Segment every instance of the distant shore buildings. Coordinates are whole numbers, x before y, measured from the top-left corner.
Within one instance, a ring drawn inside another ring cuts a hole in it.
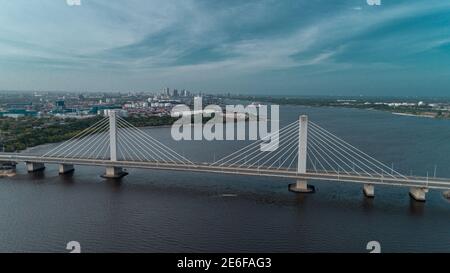
[[[151,92],[106,93],[69,93],[47,92],[31,92],[27,97],[23,94],[19,96],[17,103],[10,103],[0,104],[0,117],[18,118],[27,117],[37,117],[52,116],[60,118],[86,118],[98,115],[105,115],[110,109],[120,110],[123,116],[135,115],[144,116],[160,116],[169,115],[173,106],[181,103],[186,104],[190,104],[192,100],[193,96],[191,92],[185,89],[172,89],[167,87],[161,90],[163,91]],[[10,95],[14,98],[14,93]]]

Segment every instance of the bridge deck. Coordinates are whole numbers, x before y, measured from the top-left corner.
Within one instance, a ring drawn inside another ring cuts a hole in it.
[[[66,164],[96,166],[112,166],[128,168],[137,168],[166,170],[231,174],[255,176],[263,176],[310,180],[338,181],[355,183],[376,184],[410,187],[419,187],[435,189],[450,189],[450,179],[440,178],[431,178],[412,176],[381,176],[377,174],[370,175],[358,173],[317,172],[309,171],[303,174],[291,169],[259,168],[254,166],[250,167],[240,166],[242,167],[224,166],[212,166],[207,163],[198,163],[190,164],[153,162],[125,161],[96,160],[90,159],[64,158],[47,157],[19,154],[10,154],[0,153],[0,161],[31,162],[53,164]]]

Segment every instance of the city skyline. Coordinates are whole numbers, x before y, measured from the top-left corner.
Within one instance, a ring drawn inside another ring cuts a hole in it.
[[[0,90],[135,91],[157,90],[165,86],[175,86],[212,93],[233,92],[266,95],[342,95],[447,96],[450,82],[449,54],[450,42],[447,16],[450,12],[450,4],[439,1],[382,1],[381,6],[369,6],[366,0],[330,1],[223,1],[93,1],[82,0],[80,6],[70,6],[64,1],[1,1],[0,20]]]

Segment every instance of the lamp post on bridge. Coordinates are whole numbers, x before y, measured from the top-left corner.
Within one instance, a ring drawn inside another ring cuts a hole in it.
[[[307,149],[308,127],[308,115],[301,115],[299,118],[299,134],[298,151],[297,174],[306,174],[307,162]],[[314,186],[308,185],[307,180],[303,179],[298,179],[296,183],[289,185],[289,190],[293,192],[302,193],[311,193],[315,192]]]

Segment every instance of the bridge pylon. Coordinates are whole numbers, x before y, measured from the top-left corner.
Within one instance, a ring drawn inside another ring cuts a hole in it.
[[[109,143],[110,157],[110,161],[115,162],[119,161],[118,160],[117,155],[117,111],[113,110],[108,111],[109,119]],[[123,177],[127,175],[129,173],[122,171],[124,170],[120,167],[112,166],[108,166],[107,168],[106,166],[106,171],[102,176],[103,178],[114,179],[118,179]]]
[[[301,115],[299,118],[299,133],[298,148],[297,171],[298,174],[306,174],[307,166],[307,159],[308,127],[308,115]],[[315,192],[315,187],[312,185],[308,185],[307,180],[303,179],[298,179],[296,183],[289,185],[289,190],[293,192],[302,193],[311,193]]]

